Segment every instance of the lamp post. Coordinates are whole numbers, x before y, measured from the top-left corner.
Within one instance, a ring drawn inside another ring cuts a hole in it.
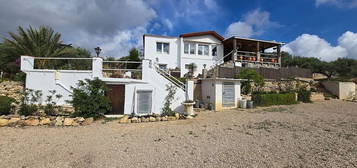
[[[99,55],[102,50],[99,46],[95,48],[94,49],[97,55],[98,58],[99,56]]]

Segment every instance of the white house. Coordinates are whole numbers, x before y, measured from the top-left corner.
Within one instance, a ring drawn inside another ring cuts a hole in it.
[[[144,58],[147,59],[156,61],[160,67],[160,68],[168,70],[180,70],[180,77],[182,77],[188,72],[187,65],[193,63],[195,63],[197,67],[196,71],[194,72],[194,76],[197,76],[202,70],[205,66],[210,67],[219,61],[224,61],[222,60],[223,54],[223,46],[222,41],[225,39],[214,31],[204,31],[206,32],[201,32],[182,34],[178,37],[162,36],[145,34],[143,39],[144,43]]]

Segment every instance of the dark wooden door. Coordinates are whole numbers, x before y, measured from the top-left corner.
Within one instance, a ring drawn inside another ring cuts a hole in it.
[[[107,96],[108,96],[112,103],[112,111],[107,113],[110,115],[114,115],[113,114],[117,115],[120,114],[124,114],[124,110],[125,96],[125,85],[108,85],[109,91],[107,92]]]

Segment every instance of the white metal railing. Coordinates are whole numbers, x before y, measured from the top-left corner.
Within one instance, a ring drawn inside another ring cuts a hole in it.
[[[102,69],[104,78],[105,77],[116,78],[124,78],[141,79],[142,75],[142,62],[140,61],[103,61]]]
[[[183,90],[184,91],[186,90],[185,85],[184,83],[183,83],[175,77],[170,74],[164,70],[160,68],[157,64],[154,63],[154,67],[157,72],[162,76],[168,80],[176,86]]]

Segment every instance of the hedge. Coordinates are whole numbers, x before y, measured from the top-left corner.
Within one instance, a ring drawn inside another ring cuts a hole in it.
[[[4,96],[0,96],[0,115],[6,115],[10,114],[11,108],[11,103],[15,102],[15,99],[8,97]]]
[[[267,94],[254,94],[252,95],[252,99],[257,106],[263,106],[280,105],[284,105],[297,104],[295,93],[271,93]]]

